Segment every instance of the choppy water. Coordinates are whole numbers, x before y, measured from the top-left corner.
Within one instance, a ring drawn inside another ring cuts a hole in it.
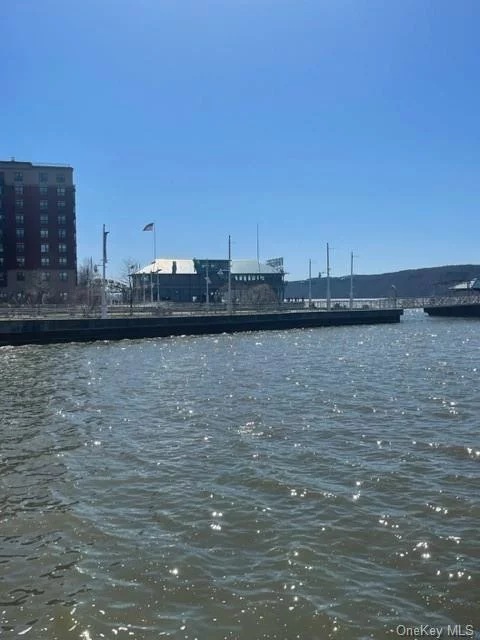
[[[342,639],[400,637],[398,625],[480,625],[479,442],[480,390],[480,321],[431,319],[412,311],[400,325],[334,328],[103,343],[0,348],[1,393],[0,398],[0,635],[41,639],[100,638],[171,639]]]

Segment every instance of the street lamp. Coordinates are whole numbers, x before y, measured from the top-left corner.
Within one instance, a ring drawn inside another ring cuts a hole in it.
[[[327,310],[330,311],[331,307],[331,303],[330,280],[330,253],[329,242],[326,245],[326,275],[327,279],[326,284],[327,291],[326,292],[326,300]]]
[[[101,318],[106,320],[107,316],[107,311],[106,288],[106,274],[107,252],[107,237],[109,232],[105,230],[105,223],[103,226],[102,240],[103,250],[102,268],[102,288],[101,311]]]
[[[205,270],[206,274],[205,276],[206,288],[206,306],[207,312],[209,309],[209,286],[210,282],[209,275],[209,262],[207,261]]]
[[[134,282],[133,277],[136,266],[135,264],[130,264],[128,267],[128,273],[130,292],[130,301],[129,299],[130,306],[130,310],[131,314],[133,312],[134,292],[134,288],[133,286]]]
[[[227,309],[228,313],[232,314],[232,301],[231,278],[231,237],[229,234],[228,239],[228,302]]]
[[[398,307],[397,306],[397,289],[395,285],[393,284],[391,285],[393,301],[394,308]]]

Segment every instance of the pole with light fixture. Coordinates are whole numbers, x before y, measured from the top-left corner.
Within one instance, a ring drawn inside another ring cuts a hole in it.
[[[105,230],[105,224],[103,224],[102,241],[103,252],[102,263],[102,281],[101,304],[101,318],[106,320],[107,316],[107,311],[106,288],[106,274],[107,252],[107,237],[109,232]]]

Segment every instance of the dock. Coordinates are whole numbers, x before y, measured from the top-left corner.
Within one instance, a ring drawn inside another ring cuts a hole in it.
[[[425,306],[423,311],[432,317],[453,317],[476,318],[480,318],[480,302],[467,302],[457,304],[445,304]]]
[[[276,330],[373,324],[384,324],[399,323],[403,309],[391,309],[368,309],[317,311],[313,310],[210,314],[167,315],[154,317],[73,318],[20,318],[0,320],[0,346],[12,345],[43,344],[165,337],[183,335],[203,335],[253,331]]]

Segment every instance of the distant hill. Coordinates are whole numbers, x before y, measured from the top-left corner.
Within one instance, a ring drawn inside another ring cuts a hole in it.
[[[397,297],[426,297],[434,295],[441,295],[447,292],[449,287],[461,282],[473,279],[480,276],[480,265],[449,265],[444,266],[400,271],[382,274],[364,275],[354,275],[354,297],[361,298],[391,297],[393,291],[392,286],[396,287]],[[350,290],[350,276],[330,277],[331,298],[348,298]],[[285,298],[308,298],[308,278],[307,280],[286,282],[285,291]],[[326,298],[326,277],[312,278],[312,298]]]

